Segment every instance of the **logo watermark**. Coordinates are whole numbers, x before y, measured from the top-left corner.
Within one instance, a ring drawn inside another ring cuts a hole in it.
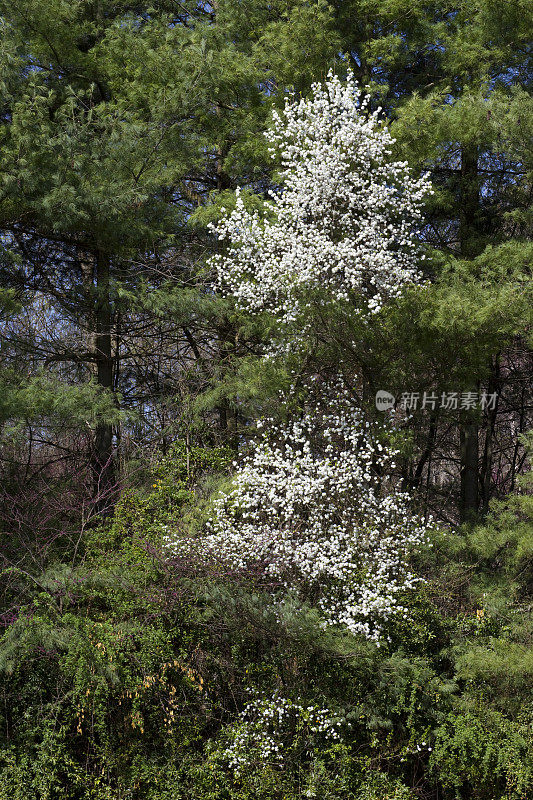
[[[418,409],[423,410],[427,409],[434,410],[438,408],[446,410],[472,410],[478,408],[485,410],[495,409],[498,395],[496,391],[492,393],[467,391],[461,392],[442,392],[438,394],[434,392],[402,392],[398,404],[392,394],[384,390],[378,390],[375,399],[376,408],[381,411],[386,411],[396,407],[405,410],[413,411]]]
[[[379,390],[376,394],[375,401],[377,410],[385,411],[390,409],[394,407],[395,403],[395,397],[387,391],[383,390]]]

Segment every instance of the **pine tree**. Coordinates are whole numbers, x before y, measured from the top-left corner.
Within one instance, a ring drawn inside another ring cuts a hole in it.
[[[510,305],[507,320],[501,326],[500,301],[502,291],[521,296],[521,285],[528,273],[530,225],[527,220],[532,171],[531,150],[522,123],[531,117],[531,75],[527,52],[528,30],[527,18],[532,4],[515,1],[498,7],[490,1],[479,4],[464,3],[442,29],[442,73],[427,93],[416,93],[399,104],[394,132],[401,140],[411,163],[430,170],[437,192],[427,236],[452,262],[462,261],[455,269],[458,290],[467,273],[484,284],[485,291],[477,294],[476,302],[484,304],[484,313],[472,308],[472,328],[458,356],[470,378],[463,388],[479,392],[482,385],[491,391],[502,390],[501,355],[513,336],[521,336],[527,323],[527,312],[519,301]],[[460,506],[462,520],[477,514],[481,502],[486,510],[491,493],[491,456],[495,420],[485,414],[483,442],[480,438],[479,421],[475,413],[465,412],[460,419]],[[475,327],[476,318],[490,319],[492,313],[495,326]],[[456,291],[448,270],[447,282],[452,292]],[[506,287],[502,287],[502,274],[507,270]],[[479,450],[483,443],[483,459]]]
[[[363,86],[369,85],[376,103],[382,104],[390,120],[398,157],[407,159],[415,170],[429,171],[436,191],[425,209],[429,220],[423,238],[443,255],[426,261],[426,275],[440,285],[426,295],[429,304],[414,296],[384,335],[367,328],[371,340],[361,331],[359,348],[343,350],[346,357],[357,363],[365,379],[364,392],[368,396],[385,385],[396,393],[451,390],[495,393],[502,397],[501,411],[478,418],[471,411],[454,420],[442,415],[416,412],[410,425],[415,442],[414,457],[405,463],[406,482],[431,481],[431,461],[434,453],[434,472],[454,474],[456,459],[459,488],[450,485],[463,519],[487,507],[490,497],[504,488],[494,485],[492,463],[495,451],[501,449],[501,467],[506,460],[506,489],[513,485],[517,458],[514,453],[516,441],[505,442],[505,413],[513,414],[521,431],[528,427],[527,413],[513,386],[528,381],[531,358],[524,332],[529,318],[524,292],[529,276],[531,149],[528,133],[531,118],[530,1],[516,0],[505,4],[464,2],[453,8],[441,3],[356,1],[334,5],[336,25],[348,63]],[[507,380],[505,363],[511,342],[520,355]],[[334,351],[342,353],[340,326]]]
[[[229,187],[236,172],[246,181],[262,181],[265,160],[255,144],[257,130],[264,126],[278,83],[283,87],[293,65],[301,62],[299,85],[305,87],[314,71],[330,57],[336,38],[328,29],[327,8],[319,3],[310,7],[299,3],[268,11],[250,2],[245,19],[230,2],[211,7],[163,2],[140,7],[104,2],[95,5],[57,0],[44,7],[37,0],[21,8],[6,3],[1,7],[3,56],[0,227],[18,262],[4,261],[2,275],[7,284],[47,298],[62,321],[43,345],[45,364],[66,364],[73,381],[93,379],[119,403],[119,392],[134,378],[135,346],[128,347],[128,314],[165,277],[177,289],[196,285],[192,266],[206,246],[204,237],[186,228],[193,209],[214,191]],[[103,419],[95,431],[92,461],[95,484],[110,486],[114,481],[113,426]],[[186,325],[196,318],[196,304],[176,322],[185,323],[188,346],[194,339]],[[63,335],[66,320],[79,338]]]

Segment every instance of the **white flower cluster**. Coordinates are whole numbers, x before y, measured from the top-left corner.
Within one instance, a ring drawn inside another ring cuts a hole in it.
[[[316,408],[283,428],[268,424],[268,433],[256,444],[236,475],[232,490],[221,495],[215,503],[215,513],[203,537],[176,541],[174,548],[180,554],[221,561],[233,570],[258,572],[279,586],[281,591],[293,590],[320,609],[326,624],[340,625],[378,641],[385,621],[393,614],[406,613],[397,598],[398,592],[412,587],[417,580],[408,567],[408,557],[411,550],[425,539],[427,529],[409,513],[407,495],[388,486],[386,492],[378,477],[390,465],[391,457],[379,443],[372,444],[369,430],[347,395],[341,394],[325,413]]]
[[[409,567],[409,553],[426,539],[426,527],[409,513],[409,497],[383,481],[392,455],[371,439],[370,431],[348,395],[335,385],[324,388],[320,397],[312,388],[310,410],[281,428],[266,420],[267,432],[236,473],[233,489],[219,497],[211,523],[201,538],[168,541],[180,556],[218,561],[234,570],[256,572],[279,588],[278,601],[288,589],[321,610],[325,624],[336,624],[379,642],[386,622],[393,614],[407,613],[397,596],[417,582]],[[323,88],[315,84],[311,99],[288,104],[283,115],[276,116],[271,137],[282,158],[284,189],[269,202],[265,221],[246,211],[240,197],[235,211],[217,226],[219,237],[230,241],[228,254],[215,258],[220,280],[242,306],[253,311],[270,310],[300,335],[310,323],[303,312],[315,296],[319,301],[377,312],[386,299],[398,295],[406,284],[417,280],[416,265],[420,257],[412,235],[413,224],[419,219],[421,199],[430,188],[425,179],[413,180],[405,163],[390,162],[391,135],[378,123],[377,114],[366,114],[367,98],[362,99],[351,75],[345,85],[331,75]]]
[[[272,697],[259,697],[246,705],[231,729],[231,743],[221,754],[236,774],[248,768],[251,762],[259,761],[282,766],[283,756],[292,739],[296,737],[321,735],[324,740],[337,741],[341,740],[341,729],[345,724],[329,710],[315,706],[304,706],[292,700],[282,697],[277,693]]]
[[[283,190],[266,203],[265,219],[246,210],[239,194],[235,210],[213,227],[220,239],[229,242],[228,254],[214,256],[212,262],[218,273],[220,286],[233,295],[240,307],[251,311],[270,310],[286,323],[295,322],[314,293],[333,302],[345,301],[378,312],[385,300],[398,295],[404,285],[417,279],[417,263],[423,258],[414,240],[413,229],[420,219],[422,197],[431,190],[427,178],[413,179],[405,162],[393,162],[390,157],[393,139],[378,119],[379,110],[367,113],[369,97],[362,97],[351,73],[344,84],[331,73],[325,85],[313,84],[311,98],[287,104],[283,114],[274,114],[273,129],[266,135],[271,139],[273,156],[280,153],[283,170],[281,176]]]

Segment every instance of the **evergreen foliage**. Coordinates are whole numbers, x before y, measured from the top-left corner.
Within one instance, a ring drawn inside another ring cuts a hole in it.
[[[533,629],[532,316],[531,0],[463,0],[454,6],[435,0],[246,0],[125,2],[121,1],[0,2],[0,800],[529,800],[533,795]],[[397,401],[388,413],[375,406],[376,391],[389,391]],[[493,398],[492,404],[460,406],[464,393]],[[401,397],[418,395],[417,407],[401,408]],[[456,406],[439,403],[450,392],[460,398]]]

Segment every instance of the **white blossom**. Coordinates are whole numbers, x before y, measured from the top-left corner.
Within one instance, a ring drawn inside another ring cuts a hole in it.
[[[410,514],[408,495],[383,484],[378,474],[386,474],[393,454],[380,445],[373,445],[368,427],[348,396],[337,387],[339,395],[325,413],[316,407],[284,426],[276,426],[270,421],[261,440],[253,445],[250,453],[235,476],[233,488],[215,500],[215,512],[203,536],[173,542],[174,550],[181,554],[222,562],[233,570],[260,573],[278,587],[277,598],[281,602],[285,591],[296,591],[301,598],[315,604],[321,612],[325,623],[337,625],[379,641],[384,623],[394,614],[406,612],[396,595],[416,585],[417,579],[409,568],[409,553],[427,537],[424,525]],[[323,391],[327,399],[333,394],[330,386]]]
[[[227,729],[231,739],[230,744],[220,753],[232,770],[237,774],[248,769],[254,761],[266,762],[280,766],[283,764],[284,754],[293,736],[320,736],[323,740],[340,741],[343,722],[328,709],[315,706],[304,706],[297,702],[275,693],[271,696],[259,696],[245,706],[234,724]]]
[[[422,198],[431,188],[426,178],[413,179],[406,162],[391,161],[391,146],[394,140],[379,120],[379,110],[368,113],[369,97],[362,97],[351,73],[344,84],[331,73],[325,87],[314,83],[311,98],[287,103],[283,114],[274,113],[273,128],[268,132],[273,156],[279,154],[282,166],[281,181],[282,189],[266,202],[265,216],[247,211],[239,191],[235,209],[214,227],[219,239],[228,242],[228,252],[212,257],[220,286],[234,297],[241,308],[250,311],[270,310],[284,323],[295,323],[314,296],[320,302],[343,302],[376,313],[387,299],[397,296],[405,285],[418,279],[417,265],[422,257],[412,232],[420,219]]]

